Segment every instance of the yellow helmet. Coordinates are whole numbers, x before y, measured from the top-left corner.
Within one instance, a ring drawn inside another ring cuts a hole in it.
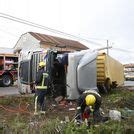
[[[39,65],[39,67],[44,67],[45,65],[45,63],[44,62],[40,62]]]
[[[96,100],[95,96],[93,95],[87,95],[85,99],[86,103],[86,105],[92,105],[90,106],[94,105],[94,104]]]

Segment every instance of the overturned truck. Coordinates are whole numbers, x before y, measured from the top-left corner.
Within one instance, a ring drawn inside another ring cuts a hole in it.
[[[97,85],[100,91],[100,92],[107,93],[111,91],[111,89],[124,84],[124,67],[121,63],[105,53],[99,53],[97,57],[97,61],[96,65],[97,71]]]
[[[34,87],[34,83],[38,69],[38,63],[43,60],[46,64],[45,70],[49,73],[48,93],[54,97],[61,95],[67,97],[67,99],[73,100],[78,98],[81,93],[86,90],[92,89],[93,90],[98,90],[97,86],[98,86],[100,91],[101,90],[108,91],[110,87],[114,84],[114,86],[118,84],[123,84],[124,80],[123,79],[123,67],[118,61],[119,67],[120,68],[111,68],[111,65],[108,66],[112,69],[114,69],[115,74],[121,70],[120,78],[118,79],[116,74],[115,77],[116,79],[113,78],[112,75],[105,75],[105,74],[108,70],[107,68],[106,59],[100,60],[100,54],[98,54],[98,51],[84,50],[76,52],[71,52],[57,51],[49,49],[45,50],[41,48],[37,50],[27,51],[22,51],[20,52],[19,63],[19,71],[18,82],[18,86],[20,93],[30,93],[33,91]],[[99,63],[104,63],[105,60],[106,64],[103,64],[103,69],[101,64]],[[112,60],[110,64],[113,64]],[[104,76],[100,75],[100,74],[104,74]],[[117,82],[120,81],[119,83]]]

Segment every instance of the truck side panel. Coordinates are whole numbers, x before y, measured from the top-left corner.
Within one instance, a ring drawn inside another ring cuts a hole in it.
[[[124,82],[124,68],[122,64],[108,55],[104,54],[106,53],[102,53],[98,55],[97,60],[97,84],[104,84],[106,79],[109,78],[110,78],[111,83],[113,82],[117,82],[118,85],[122,85]]]
[[[76,55],[72,53],[73,54],[69,54],[69,56],[68,63],[69,61],[67,76],[67,86],[68,84],[67,89],[67,98],[71,100],[76,99],[79,97],[79,93],[77,85],[77,77],[76,79],[77,73],[77,66],[79,61],[82,56],[81,54],[76,56]]]
[[[106,56],[106,65],[107,67],[106,66],[107,70],[108,74],[107,72],[106,77],[109,77],[112,82],[116,81],[118,85],[122,85],[124,82],[124,68],[122,64],[116,60],[111,57],[107,55]]]
[[[70,52],[68,61],[69,60],[67,76],[67,98],[71,100],[73,100],[78,99],[78,98],[82,92],[84,92],[86,90],[97,90],[96,79],[96,58],[98,53],[90,51],[80,51],[82,52],[77,52],[71,53]]]
[[[77,79],[78,89],[82,92],[86,90],[92,89],[93,90],[97,90],[96,81],[96,58],[98,54],[97,52],[88,52],[80,59],[79,64],[77,68]]]

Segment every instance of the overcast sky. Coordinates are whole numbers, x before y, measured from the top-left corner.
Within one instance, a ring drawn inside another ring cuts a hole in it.
[[[83,38],[97,43],[99,44],[92,44],[88,42],[82,42],[92,49],[99,48],[103,47],[107,45],[107,40],[109,41],[109,45],[112,45],[113,48],[108,51],[110,55],[118,60],[123,63],[134,63],[134,4],[134,0],[0,0],[0,13],[3,13],[9,15],[22,19],[42,25],[51,28]],[[25,33],[30,31],[37,32],[54,35],[54,33],[41,29],[26,25],[16,22],[3,18],[1,14],[0,15],[0,47],[6,47],[10,48],[14,47],[17,41],[21,35]],[[60,36],[62,35],[57,35]]]

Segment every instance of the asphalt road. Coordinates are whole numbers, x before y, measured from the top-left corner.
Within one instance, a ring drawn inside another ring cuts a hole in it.
[[[16,86],[13,86],[9,87],[0,87],[0,96],[11,95],[18,95],[19,94],[18,90]]]
[[[125,81],[124,84],[124,86],[134,86],[134,81]]]
[[[18,86],[14,86],[10,87],[0,87],[0,96],[11,95],[19,95],[19,93],[17,87]],[[134,87],[134,81],[125,81],[124,86],[127,86]]]

